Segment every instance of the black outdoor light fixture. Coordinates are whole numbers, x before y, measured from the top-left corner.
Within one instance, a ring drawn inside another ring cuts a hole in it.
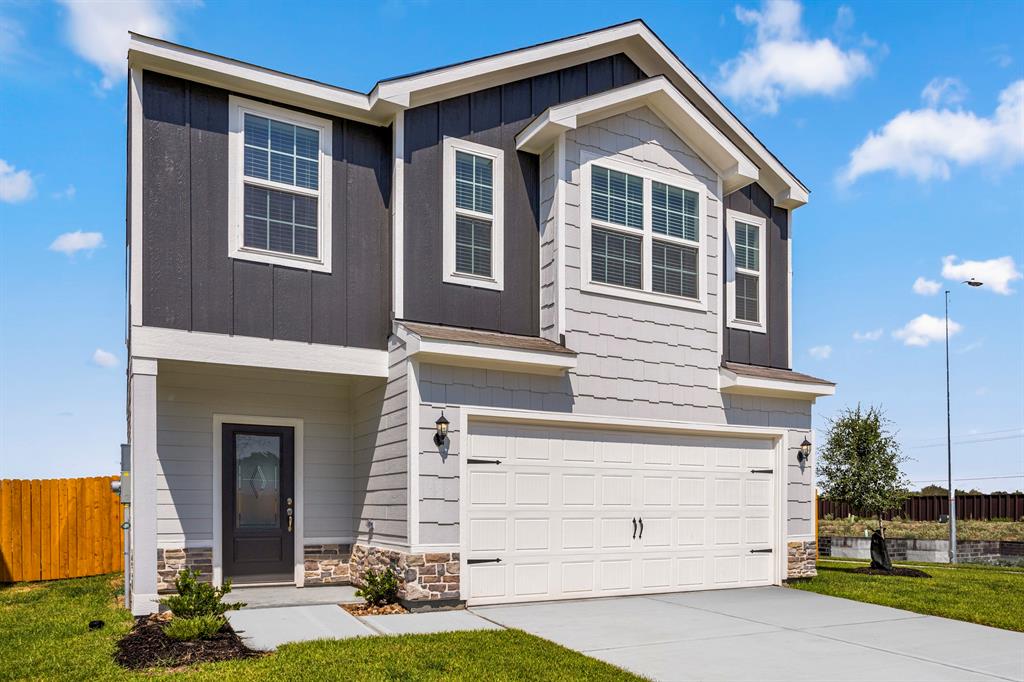
[[[963,283],[975,288],[983,286],[983,282],[977,280],[972,277],[968,280],[964,281]]]
[[[803,463],[809,460],[812,445],[810,441],[805,438],[801,444],[799,448],[798,455],[798,462]]]
[[[443,411],[441,415],[435,422],[436,430],[434,438],[434,442],[436,446],[441,447],[445,442],[448,432],[449,422],[445,417]]]

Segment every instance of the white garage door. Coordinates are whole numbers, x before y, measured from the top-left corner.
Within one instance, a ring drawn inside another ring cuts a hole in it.
[[[775,583],[773,476],[774,445],[770,440],[697,436],[669,436],[572,429],[471,423],[467,456],[467,498],[462,518],[465,537],[463,592],[470,605],[764,585]]]

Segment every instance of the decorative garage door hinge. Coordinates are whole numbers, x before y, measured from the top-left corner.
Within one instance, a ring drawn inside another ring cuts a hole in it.
[[[750,553],[772,553],[774,549],[768,548],[766,549],[752,549],[751,548]]]
[[[468,559],[467,564],[471,565],[489,563],[501,563],[501,558],[493,558],[491,559]]]
[[[467,464],[491,464],[500,465],[502,460],[492,459],[467,458]]]
[[[767,468],[769,469],[751,469],[750,472],[753,473],[764,473],[769,474],[773,473],[773,469]]]

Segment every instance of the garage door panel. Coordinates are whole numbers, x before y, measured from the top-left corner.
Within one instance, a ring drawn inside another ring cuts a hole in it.
[[[549,519],[521,518],[513,520],[514,538],[512,546],[518,551],[534,551],[551,549],[550,534],[550,524]]]
[[[750,468],[771,468],[775,451],[770,440],[690,436],[686,437],[504,425],[507,435],[503,439],[492,425],[482,439],[470,429],[470,457],[485,459],[503,458],[501,465],[470,464],[467,476],[466,558],[484,562],[465,566],[466,596],[474,604],[557,599],[763,585],[775,580],[777,554],[750,552],[774,547],[775,489],[771,472],[753,473]]]
[[[551,475],[547,473],[526,473],[516,472],[514,476],[514,501],[515,505],[531,506],[548,505],[551,500],[550,490],[551,480]]]

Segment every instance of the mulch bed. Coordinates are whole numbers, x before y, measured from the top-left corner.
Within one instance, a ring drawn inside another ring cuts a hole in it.
[[[143,616],[136,619],[133,629],[117,643],[114,658],[119,665],[131,669],[141,669],[155,667],[175,668],[200,663],[250,658],[263,655],[247,647],[227,623],[213,638],[194,641],[179,641],[168,636],[163,632],[164,618]]]
[[[920,570],[913,568],[894,567],[890,573],[883,570],[869,567],[857,567],[853,572],[864,574],[884,576],[913,577],[911,578],[931,578],[931,575]]]
[[[350,603],[348,604],[341,604],[342,608],[353,615],[358,616],[403,614],[409,612],[398,603],[381,606],[373,606],[363,603]]]

